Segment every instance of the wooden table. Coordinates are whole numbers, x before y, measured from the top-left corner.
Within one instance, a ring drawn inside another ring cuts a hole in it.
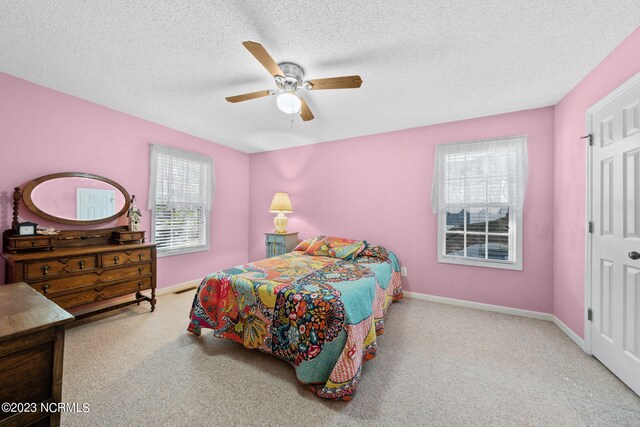
[[[0,411],[0,426],[19,425],[45,425],[58,426],[60,422],[60,412],[47,413],[42,411],[41,402],[46,404],[60,402],[62,382],[64,338],[64,324],[74,320],[73,316],[43,296],[26,283],[0,285],[0,403],[12,403],[15,409],[22,408],[22,411],[12,412]],[[25,403],[31,404],[25,407]]]

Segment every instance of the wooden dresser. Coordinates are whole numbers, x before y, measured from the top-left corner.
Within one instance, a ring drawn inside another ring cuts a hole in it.
[[[60,411],[47,412],[48,405],[61,401],[64,339],[64,324],[73,320],[73,316],[41,296],[25,283],[14,283],[0,286],[0,402],[9,407],[0,411],[0,426],[14,426],[43,425],[58,426],[60,422]]]
[[[6,283],[25,281],[34,289],[63,308],[68,309],[104,301],[111,298],[134,294],[134,299],[77,316],[79,318],[87,315],[144,301],[151,302],[151,312],[155,309],[156,267],[156,251],[155,244],[132,243],[126,244],[112,243],[111,235],[114,231],[121,232],[127,227],[119,227],[111,229],[103,229],[63,231],[56,238],[57,243],[54,250],[35,250],[18,253],[6,253],[2,255],[6,261]],[[150,290],[150,296],[144,295],[144,290]]]
[[[28,182],[22,191],[19,186],[13,189],[13,215],[11,228],[3,232],[3,257],[6,262],[6,272],[5,283],[25,282],[38,292],[64,309],[72,309],[78,318],[145,301],[151,303],[151,311],[155,310],[156,268],[156,244],[145,244],[145,231],[138,230],[139,211],[134,204],[135,196],[130,196],[120,184],[108,178],[84,172],[62,172],[43,176]],[[32,222],[20,222],[20,201],[34,214],[46,221],[77,226],[90,226],[98,228],[67,230],[57,230],[53,227],[39,228]],[[99,225],[115,221],[125,214],[130,218],[130,226],[103,228]],[[134,295],[133,299],[124,297]],[[83,198],[81,194],[89,195]]]

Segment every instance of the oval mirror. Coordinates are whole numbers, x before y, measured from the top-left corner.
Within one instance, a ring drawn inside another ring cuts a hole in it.
[[[130,198],[128,193],[121,185],[107,178],[92,174],[76,172],[67,172],[47,175],[34,180],[27,184],[22,195],[25,205],[37,215],[50,221],[67,224],[84,225],[104,223],[114,220],[124,214],[129,208]]]

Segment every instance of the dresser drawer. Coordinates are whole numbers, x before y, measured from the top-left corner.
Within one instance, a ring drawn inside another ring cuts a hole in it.
[[[118,252],[114,252],[101,255],[102,259],[102,266],[107,267],[147,261],[151,259],[151,249],[141,249],[139,250]]]
[[[148,263],[132,266],[109,270],[105,270],[99,277],[100,282],[110,282],[130,278],[134,279],[140,276],[151,275],[151,264]]]
[[[36,279],[44,277],[50,277],[62,274],[93,270],[97,268],[97,256],[90,256],[71,258],[62,258],[39,262],[27,263],[25,275],[26,279]]]
[[[16,248],[16,249],[35,248],[50,247],[52,244],[52,239],[48,237],[41,237],[35,236],[33,237],[24,237],[17,239],[13,239],[12,246]]]
[[[145,241],[145,231],[117,231],[112,234],[112,240],[118,243],[134,242],[139,241]]]
[[[70,294],[53,297],[49,299],[63,308],[68,308],[89,303],[97,302],[106,299],[129,294],[135,292],[151,288],[151,278],[147,277],[142,279],[118,284],[104,285],[99,285],[87,290]]]
[[[97,272],[82,275],[63,278],[59,278],[35,283],[29,283],[35,290],[48,297],[52,294],[68,291],[93,285],[98,284],[100,280],[100,274]]]
[[[129,279],[135,279],[139,277],[151,275],[151,265],[149,263],[115,269],[75,276],[44,281],[37,283],[31,283],[31,286],[39,292],[47,296],[57,293],[70,291],[96,285],[99,286],[106,283]]]

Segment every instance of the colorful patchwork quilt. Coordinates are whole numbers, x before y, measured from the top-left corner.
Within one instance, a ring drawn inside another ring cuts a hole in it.
[[[384,332],[384,317],[392,301],[402,299],[398,259],[384,247],[367,245],[364,241],[358,251],[347,250],[354,255],[350,260],[332,256],[311,256],[305,252],[311,242],[306,241],[300,249],[284,255],[255,262],[210,274],[203,280],[194,298],[188,330],[199,335],[202,327],[212,329],[216,336],[233,340],[249,348],[272,354],[291,363],[295,368],[298,380],[307,385],[318,397],[340,400],[351,400],[357,388],[364,361],[374,358],[376,353],[376,336]],[[344,253],[344,239],[337,239],[338,252]],[[327,245],[334,244],[323,236]]]

